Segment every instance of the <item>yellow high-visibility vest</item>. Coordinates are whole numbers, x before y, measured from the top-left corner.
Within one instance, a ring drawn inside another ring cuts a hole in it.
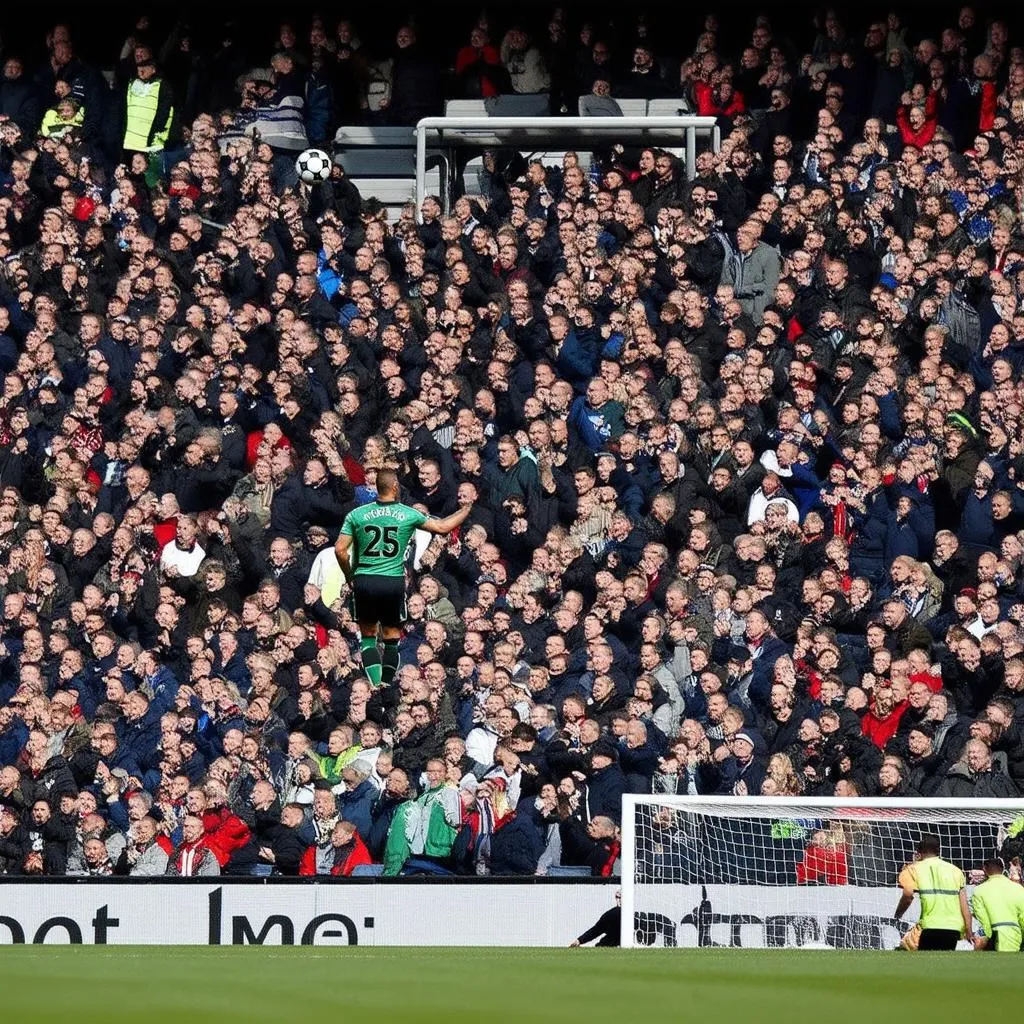
[[[953,930],[962,933],[964,927],[959,895],[966,883],[965,875],[960,869],[936,856],[922,859],[912,866],[916,884],[916,890],[920,899],[920,924],[923,929]]]
[[[1024,887],[1003,875],[996,875],[990,877],[975,889],[972,899],[972,909],[985,935],[994,943],[998,937],[996,948],[1001,952],[1018,952],[1022,945],[1022,927],[1024,923]]]
[[[158,152],[164,149],[168,138],[174,112],[173,107],[169,110],[165,125],[157,126],[150,143],[150,133],[153,128],[159,102],[161,79],[145,81],[135,77],[128,87],[126,128],[123,144],[125,150],[137,152]]]
[[[60,138],[69,131],[81,126],[84,121],[84,108],[79,107],[70,121],[65,121],[55,108],[48,109],[44,115],[39,133],[48,138],[53,137]]]

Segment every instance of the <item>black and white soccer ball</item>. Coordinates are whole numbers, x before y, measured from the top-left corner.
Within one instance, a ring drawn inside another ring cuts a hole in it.
[[[314,184],[327,180],[330,175],[332,167],[332,161],[330,156],[321,149],[311,148],[302,152],[296,160],[296,170],[299,177],[305,184]]]

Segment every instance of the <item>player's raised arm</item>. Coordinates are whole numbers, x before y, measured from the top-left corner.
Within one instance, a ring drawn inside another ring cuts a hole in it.
[[[424,531],[434,534],[448,534],[457,528],[465,521],[472,509],[472,505],[464,505],[450,515],[440,519],[428,519],[424,521],[421,527]]]

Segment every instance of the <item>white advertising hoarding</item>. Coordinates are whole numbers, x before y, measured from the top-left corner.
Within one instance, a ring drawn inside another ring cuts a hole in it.
[[[472,883],[330,884],[220,883],[26,883],[0,883],[0,944],[35,943],[230,945],[241,944],[428,946],[565,946],[614,904],[615,884],[555,883],[532,884]]]
[[[805,947],[883,949],[894,949],[917,918],[917,902],[898,923],[892,916],[899,897],[898,887],[818,886],[778,886],[663,884],[638,883],[634,888],[638,945],[710,946],[748,948]]]

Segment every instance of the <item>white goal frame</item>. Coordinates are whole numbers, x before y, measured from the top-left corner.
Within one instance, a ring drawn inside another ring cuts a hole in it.
[[[941,812],[946,811],[990,811],[1010,819],[1024,815],[1024,799],[963,800],[944,798],[922,798],[890,799],[886,798],[782,797],[683,796],[650,794],[626,794],[623,798],[621,826],[621,947],[637,948],[635,931],[637,847],[636,821],[638,808],[644,805],[667,807],[699,813],[726,806],[732,813],[727,817],[777,818],[806,817],[808,811],[818,812],[826,819],[830,814],[855,819],[866,812],[909,811]],[[895,877],[892,882],[894,906],[898,896]]]

